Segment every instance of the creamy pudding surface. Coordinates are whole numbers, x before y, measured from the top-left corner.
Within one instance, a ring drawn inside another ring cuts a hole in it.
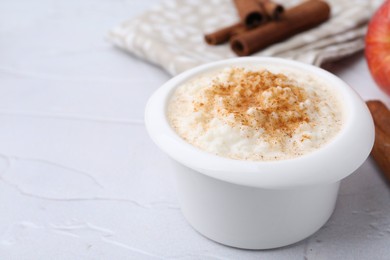
[[[331,140],[340,130],[342,125],[343,111],[340,99],[325,80],[306,72],[291,68],[263,66],[243,67],[236,66],[223,69],[196,77],[184,83],[175,90],[168,104],[168,118],[171,126],[185,141],[203,150],[221,156],[241,160],[263,161],[287,159],[294,158],[311,152],[319,148]]]

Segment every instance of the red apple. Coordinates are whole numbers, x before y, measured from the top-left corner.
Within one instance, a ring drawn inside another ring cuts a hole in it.
[[[365,52],[366,58],[371,74],[378,85],[390,96],[390,0],[386,0],[382,6],[378,10],[374,15],[369,24],[368,29],[366,36],[366,45]]]

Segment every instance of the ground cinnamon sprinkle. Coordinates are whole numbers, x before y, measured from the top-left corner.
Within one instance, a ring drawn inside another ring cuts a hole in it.
[[[219,117],[232,117],[228,123],[235,127],[238,124],[257,129],[255,130],[263,129],[265,134],[270,137],[278,139],[282,135],[291,137],[296,128],[303,122],[310,123],[306,107],[301,104],[306,101],[307,97],[305,90],[296,85],[283,74],[274,74],[268,71],[249,71],[242,68],[233,68],[230,74],[226,84],[214,80],[212,86],[203,92],[201,101],[194,102],[194,112],[201,111],[209,114],[216,110]],[[308,135],[301,139],[310,139]]]

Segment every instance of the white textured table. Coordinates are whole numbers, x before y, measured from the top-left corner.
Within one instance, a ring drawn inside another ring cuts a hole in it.
[[[133,1],[91,0],[77,1],[23,0],[15,1],[0,1],[0,259],[257,259],[390,259],[390,191],[372,161],[368,160],[355,174],[343,181],[335,213],[327,224],[313,236],[297,244],[280,249],[263,251],[247,251],[222,246],[199,235],[184,220],[177,203],[174,184],[169,173],[170,160],[154,146],[146,134],[143,122],[143,109],[149,95],[170,77],[163,71],[115,49],[103,39],[105,32],[120,21],[139,13],[159,1]],[[365,99],[380,98],[389,105],[390,101],[376,87],[369,75],[362,53],[328,67],[353,86]]]

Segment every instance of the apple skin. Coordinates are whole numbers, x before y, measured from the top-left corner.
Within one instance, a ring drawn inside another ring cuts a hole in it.
[[[372,76],[381,89],[390,96],[390,0],[386,0],[374,15],[369,24],[368,29],[365,40],[366,43],[365,52],[366,59]]]

